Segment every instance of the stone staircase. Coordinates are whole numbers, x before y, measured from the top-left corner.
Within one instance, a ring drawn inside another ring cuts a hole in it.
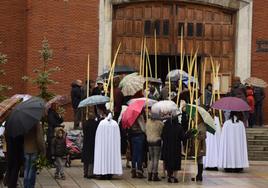
[[[247,128],[246,130],[247,134],[248,146],[248,150],[249,160],[254,161],[268,161],[268,128]]]

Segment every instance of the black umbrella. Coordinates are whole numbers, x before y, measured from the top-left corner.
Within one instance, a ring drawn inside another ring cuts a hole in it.
[[[17,105],[12,111],[6,123],[6,130],[8,135],[14,137],[25,134],[34,126],[38,124],[42,117],[44,113],[45,107],[45,103],[41,98],[35,97],[33,97],[28,100]]]
[[[116,65],[114,69],[114,74],[116,75],[125,74],[129,74],[137,71],[133,68],[125,65]],[[99,76],[102,78],[108,78],[110,71],[111,70],[109,70],[105,71],[102,75]]]

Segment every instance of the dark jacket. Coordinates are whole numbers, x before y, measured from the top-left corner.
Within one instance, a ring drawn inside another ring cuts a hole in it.
[[[95,138],[96,132],[99,122],[94,119],[88,119],[83,125],[83,142],[82,157],[82,161],[86,164],[93,164],[94,162],[94,156],[95,142]]]
[[[104,90],[102,90],[97,87],[95,87],[92,92],[92,95],[104,95]]]
[[[65,156],[67,154],[66,141],[65,137],[59,138],[60,137],[55,137],[52,141],[52,145],[51,152],[52,156],[61,157]]]
[[[258,87],[254,87],[254,95],[255,103],[260,103],[264,100],[265,96],[265,93],[263,88]]]
[[[62,122],[63,124],[63,119],[57,112],[50,108],[48,111],[48,130],[47,134],[48,138],[53,138],[54,136],[54,130],[56,127],[60,127],[61,125]]]
[[[114,88],[114,112],[120,114],[124,100],[124,98],[123,94],[119,88]]]
[[[162,155],[166,170],[175,171],[180,170],[181,168],[181,142],[185,140],[186,140],[187,137],[182,127],[178,122],[178,118],[176,117],[172,119],[168,119],[165,123],[162,133],[162,138],[163,142],[162,149]]]
[[[77,109],[80,102],[82,98],[82,91],[81,87],[74,83],[70,86],[72,86],[71,92],[71,96],[72,104],[73,109]]]
[[[231,91],[231,96],[233,97],[237,97],[243,99],[244,101],[248,101],[246,99],[246,91],[245,87],[241,84],[239,83],[235,83],[232,88]]]

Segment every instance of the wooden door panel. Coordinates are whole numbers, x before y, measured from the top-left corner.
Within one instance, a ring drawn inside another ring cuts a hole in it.
[[[195,20],[197,21],[201,21],[199,22],[203,21],[203,11],[198,9],[196,9],[195,12]]]
[[[125,31],[126,35],[130,35],[134,33],[133,30],[133,21],[131,20],[125,20]]]
[[[143,8],[141,7],[136,7],[134,11],[134,18],[137,19],[142,19],[143,17]]]
[[[212,55],[218,57],[221,55],[221,42],[219,41],[215,41],[214,40],[213,45]]]
[[[160,19],[161,17],[161,7],[159,6],[155,7],[153,7],[152,10],[152,18],[155,19]]]
[[[152,8],[150,7],[145,7],[144,10],[144,18],[147,19],[151,19],[152,17]]]
[[[204,34],[205,38],[210,39],[212,38],[212,29],[213,27],[212,26],[214,25],[210,24],[205,24],[205,36]]]
[[[213,39],[219,40],[221,37],[221,25],[220,24],[216,24],[214,25],[213,26]]]

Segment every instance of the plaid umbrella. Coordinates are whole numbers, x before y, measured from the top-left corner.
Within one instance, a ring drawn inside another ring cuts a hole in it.
[[[136,94],[139,91],[143,89],[143,87],[145,80],[141,75],[140,77],[137,73],[133,73],[133,74],[128,75],[123,78],[119,85],[119,86],[121,89],[124,96],[132,96]]]
[[[128,102],[128,106],[129,105],[135,102],[136,101],[144,101],[145,102],[144,106],[146,106],[146,103],[147,101],[148,100],[148,107],[150,107],[154,104],[158,102],[158,101],[151,99],[149,99],[149,97],[146,101],[146,98],[144,97],[142,98],[136,98],[132,99]]]
[[[46,103],[45,108],[46,106],[46,110],[48,110],[51,106],[52,103],[58,103],[60,105],[64,105],[68,103],[69,101],[67,96],[63,95],[58,95],[56,96]]]
[[[7,99],[1,102],[0,105],[0,117],[11,108],[17,104],[20,100],[19,98],[10,98],[8,99]]]
[[[160,101],[152,105],[151,109],[151,113],[152,113],[159,116],[162,119],[166,119],[171,117],[172,116],[178,115],[179,113],[177,105],[172,101],[166,100],[162,100],[164,101]]]
[[[251,78],[247,78],[247,79],[243,81],[246,83],[253,86],[257,87],[266,88],[268,85],[265,81],[259,78],[255,77],[249,77]]]

